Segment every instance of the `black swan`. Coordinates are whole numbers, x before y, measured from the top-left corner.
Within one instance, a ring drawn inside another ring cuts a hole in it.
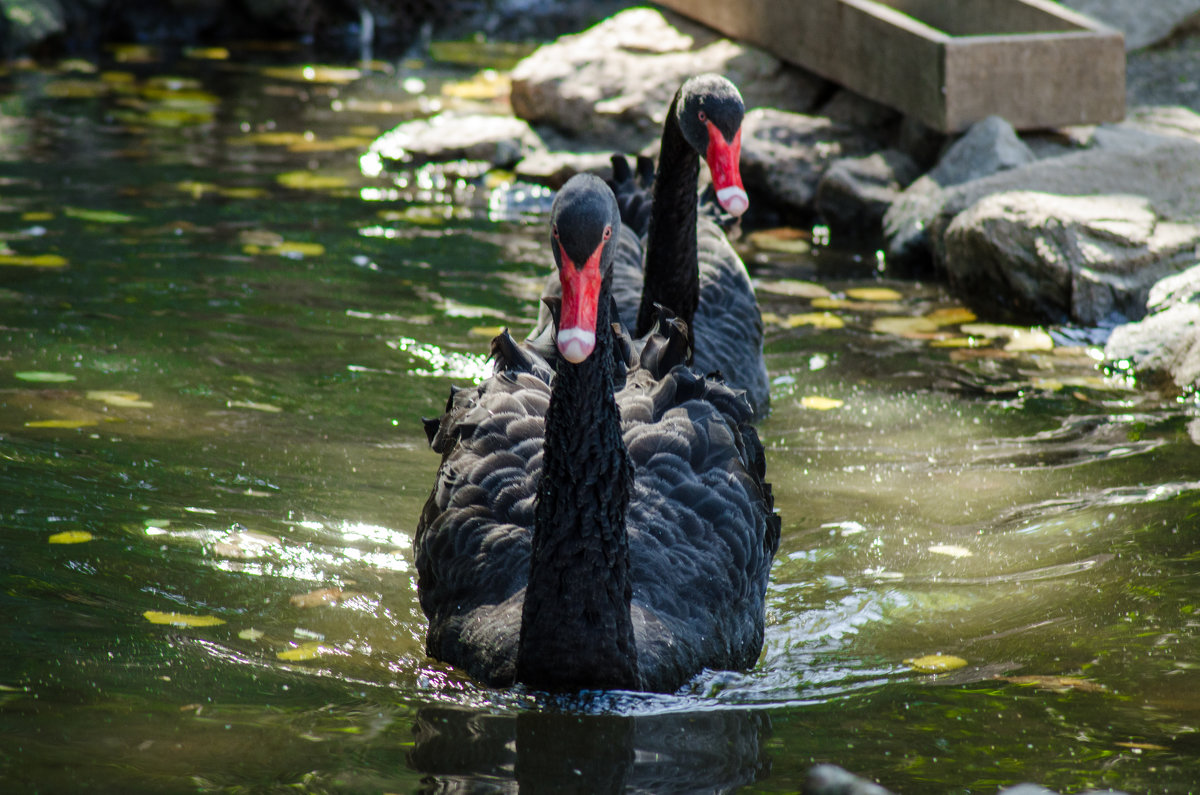
[[[614,293],[621,319],[639,337],[651,328],[657,305],[665,306],[689,326],[695,368],[704,373],[720,372],[728,385],[744,390],[757,420],[769,411],[769,383],[763,353],[763,325],[753,288],[745,266],[714,219],[698,212],[699,157],[706,159],[718,203],[729,213],[740,216],[748,207],[748,198],[741,184],[739,164],[744,103],[735,85],[719,75],[707,74],[687,79],[674,96],[664,122],[657,174],[636,180],[623,155],[613,157],[613,183],[625,228],[615,266]],[[531,338],[544,334],[551,321],[544,309]],[[558,295],[557,279],[548,279],[544,296]]]
[[[703,669],[746,670],[755,664],[763,643],[766,583],[781,531],[769,484],[764,481],[764,454],[742,395],[673,361],[684,359],[686,344],[628,345],[628,336],[613,326],[612,267],[621,221],[612,190],[598,177],[578,174],[562,188],[553,203],[551,244],[563,287],[554,366],[504,332],[491,343],[497,372],[478,387],[453,391],[442,418],[425,422],[433,449],[443,455],[436,482],[420,518],[415,541],[419,601],[429,621],[427,652],[492,687],[523,683],[540,690],[628,689],[672,692]]]

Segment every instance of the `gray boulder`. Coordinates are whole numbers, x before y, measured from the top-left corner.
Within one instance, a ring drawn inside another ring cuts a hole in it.
[[[516,164],[514,171],[517,177],[525,181],[548,186],[553,189],[558,189],[574,175],[584,172],[593,173],[606,178],[611,177],[611,152],[593,153],[582,153],[563,151],[539,151],[531,154]]]
[[[1184,389],[1200,387],[1200,264],[1158,282],[1150,291],[1147,307],[1149,314],[1141,321],[1120,326],[1113,331],[1106,345],[1105,354],[1110,361],[1130,361],[1138,375],[1150,383],[1162,386],[1172,385]]]
[[[883,216],[899,195],[919,174],[919,166],[907,155],[892,148],[863,157],[842,159],[833,163],[821,178],[816,191],[815,208],[820,217],[832,227],[868,234],[877,234],[881,231]]]
[[[719,72],[740,87],[748,108],[763,105],[804,111],[816,102],[826,83],[782,62],[761,50],[729,41],[700,26],[650,8],[633,8],[618,14],[579,34],[566,36],[544,46],[520,62],[513,70],[511,101],[516,115],[538,125],[548,125],[592,143],[627,152],[639,151],[658,140],[669,103],[680,85],[689,77],[703,72]]]
[[[1132,2],[1128,0],[1061,0],[1062,4],[1085,14],[1107,25],[1124,33],[1126,50],[1145,48],[1167,37],[1181,24],[1200,11],[1200,0],[1154,0],[1150,2]]]
[[[482,161],[501,168],[511,167],[528,154],[545,149],[541,140],[525,121],[509,116],[445,112],[432,117],[403,123],[382,135],[371,144],[369,152],[378,156],[388,168],[413,168],[428,162],[441,162],[457,160]]]
[[[1160,218],[1145,197],[1125,195],[1068,196],[1026,191],[989,194],[955,217],[947,228],[943,243],[945,268],[953,290],[981,304],[1018,318],[1095,325],[1111,324],[1114,318],[1137,318],[1143,314],[1150,289],[1157,280],[1195,261],[1196,246],[1200,244],[1200,224],[1173,223]]]
[[[977,122],[947,150],[934,168],[911,184],[886,211],[883,221],[888,255],[894,260],[902,262],[928,259],[931,243],[927,233],[930,223],[940,210],[945,197],[944,189],[980,179],[999,172],[1023,166],[1036,160],[1034,152],[1021,141],[1013,127],[1001,118],[993,116]]]
[[[876,149],[879,143],[858,128],[836,123],[824,117],[809,116],[768,108],[758,108],[748,113],[743,124],[741,172],[745,186],[752,196],[760,196],[791,211],[806,213],[813,212],[818,183],[832,163],[843,158],[864,155]]]

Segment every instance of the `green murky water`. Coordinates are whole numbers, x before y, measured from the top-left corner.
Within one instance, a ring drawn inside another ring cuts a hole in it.
[[[710,675],[676,696],[601,695],[565,706],[483,689],[424,657],[411,566],[411,536],[436,466],[418,418],[438,413],[449,387],[484,373],[487,340],[497,325],[526,328],[547,259],[536,191],[514,213],[502,180],[364,176],[357,158],[376,134],[433,103],[493,103],[470,68],[422,64],[394,76],[264,68],[251,53],[165,62],[134,49],[101,64],[3,72],[0,81],[0,777],[11,792],[384,792],[474,790],[794,791],[813,761],[835,761],[903,792],[983,793],[1025,779],[1066,791],[1103,786],[1153,793],[1196,792],[1200,766],[1200,466],[1196,404],[1148,394],[1098,371],[1095,352],[1035,335],[974,327],[939,286],[883,279],[871,255],[819,246],[809,255],[746,249],[768,317],[774,411],[762,429],[785,529],[769,596],[768,647],[753,673]],[[963,658],[965,668],[924,674],[904,661],[938,653]]]

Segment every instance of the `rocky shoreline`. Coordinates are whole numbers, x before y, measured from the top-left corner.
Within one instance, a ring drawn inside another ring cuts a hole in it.
[[[1200,40],[1188,27],[1155,49],[1130,53],[1128,114],[1120,123],[1019,133],[1000,117],[982,120],[953,139],[754,48],[728,40],[679,16],[649,8],[630,8],[585,31],[545,44],[513,69],[511,103],[516,119],[455,125],[491,142],[492,166],[514,169],[520,178],[555,186],[579,169],[606,173],[609,151],[652,153],[665,110],[676,87],[689,75],[713,70],[737,82],[750,108],[743,129],[742,177],[754,200],[747,224],[823,224],[847,239],[879,244],[889,263],[908,272],[937,274],[978,312],[1003,321],[1082,327],[1084,337],[1098,344],[1127,323],[1139,326],[1113,335],[1109,357],[1130,360],[1147,383],[1189,391],[1197,385],[1200,336],[1182,292],[1172,288],[1170,305],[1150,298],[1156,284],[1200,262],[1200,92],[1187,69],[1200,59]],[[433,120],[402,125],[378,146],[392,158],[446,159]],[[1187,20],[1200,3],[1175,3],[1173,21]],[[1129,21],[1139,41],[1149,35],[1136,12]],[[1156,29],[1173,29],[1160,17]]]

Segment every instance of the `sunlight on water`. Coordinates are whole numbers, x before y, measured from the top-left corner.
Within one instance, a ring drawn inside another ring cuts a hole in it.
[[[415,791],[425,789],[571,789],[582,777],[597,790],[797,790],[812,761],[834,760],[904,792],[986,791],[1031,778],[1068,792],[1109,785],[1132,792],[1185,791],[1194,785],[1195,716],[1200,713],[1200,604],[1193,533],[1199,503],[1197,398],[1156,395],[1099,366],[1098,349],[1059,329],[1018,329],[982,322],[935,284],[892,279],[873,251],[837,252],[823,229],[800,233],[804,254],[738,243],[758,282],[772,383],[772,413],[760,428],[784,533],[769,592],[765,651],[750,673],[704,672],[678,694],[588,693],[567,697],[484,688],[426,656],[411,542],[439,460],[427,445],[420,418],[439,415],[450,389],[489,377],[488,342],[497,327],[529,328],[550,261],[543,224],[553,192],[456,165],[390,174],[345,139],[374,137],[416,106],[401,86],[438,86],[446,75],[414,67],[385,81],[388,98],[333,96],[299,73],[181,62],[197,74],[161,81],[129,65],[128,89],[115,90],[98,72],[44,93],[37,69],[8,74],[1,90],[29,111],[0,131],[0,157],[7,165],[0,221],[14,260],[0,264],[0,525],[0,638],[13,650],[0,669],[0,743],[0,777],[23,791],[273,791]],[[962,657],[964,667],[932,675],[909,662],[930,655]]]

